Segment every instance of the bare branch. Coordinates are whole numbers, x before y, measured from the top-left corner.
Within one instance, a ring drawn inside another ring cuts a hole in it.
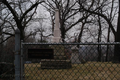
[[[3,0],[3,3],[6,5],[13,15],[16,22],[18,22],[18,14],[16,12],[10,5],[6,0]]]
[[[27,10],[25,12],[20,19],[20,21],[21,23],[24,17],[25,17],[27,13],[31,11],[32,9],[36,7],[43,2],[45,1],[40,1],[42,2],[37,2],[34,4]]]

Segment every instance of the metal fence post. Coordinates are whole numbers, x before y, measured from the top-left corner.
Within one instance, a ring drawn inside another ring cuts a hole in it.
[[[24,80],[24,67],[23,54],[23,43],[22,45],[23,41],[22,39],[21,42],[21,80]]]
[[[20,32],[18,28],[15,32],[15,64],[14,62],[15,66],[15,80],[20,80]]]

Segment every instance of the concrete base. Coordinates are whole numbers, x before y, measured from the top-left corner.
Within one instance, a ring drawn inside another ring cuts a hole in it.
[[[53,45],[49,47],[52,47],[50,48],[54,50],[54,56],[53,54],[54,58],[55,59],[42,59],[41,62],[41,68],[44,69],[67,69],[72,67],[71,64],[71,62],[69,58],[68,60],[65,53],[65,49],[63,45]]]
[[[51,45],[53,46],[49,46],[54,50],[54,59],[57,59],[60,60],[58,59],[62,60],[66,59],[66,56],[64,50],[65,52],[64,46],[62,45]]]
[[[45,59],[41,60],[41,69],[67,69],[73,67],[71,65],[71,61],[69,60],[62,60],[48,59]]]

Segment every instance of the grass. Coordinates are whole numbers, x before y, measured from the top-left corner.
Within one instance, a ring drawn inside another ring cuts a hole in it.
[[[110,62],[109,63],[107,62],[88,62],[84,64],[72,64],[72,68],[70,69],[43,69],[39,68],[41,67],[41,65],[36,63],[37,64],[25,64],[25,80],[120,80],[120,64],[114,64]]]

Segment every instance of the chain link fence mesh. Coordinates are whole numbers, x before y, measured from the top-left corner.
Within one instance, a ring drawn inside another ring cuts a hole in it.
[[[14,48],[14,45],[11,43],[13,42],[9,43],[9,45],[5,44],[7,45],[1,45],[0,43],[0,80],[13,80],[14,78],[15,71],[14,68],[14,50],[13,52]],[[11,45],[11,46],[10,47],[10,45]]]
[[[23,44],[24,63],[24,79],[27,80],[120,80],[120,64],[118,63],[112,63],[112,62],[114,55],[114,48],[115,44],[110,44],[110,43],[108,44],[79,44],[81,45],[75,44]],[[46,51],[49,49],[53,49],[53,54],[50,55],[54,56],[50,59],[49,60],[47,56],[44,56],[50,53]],[[31,54],[33,54],[34,57],[30,57],[30,54],[29,50],[30,50],[33,49],[33,51]],[[34,50],[38,50],[37,49],[43,50],[43,52],[42,53],[38,51],[34,52]],[[44,53],[44,55],[38,55],[39,54],[41,54]],[[43,57],[41,58],[40,56],[41,56]],[[62,66],[67,66],[65,67]],[[34,55],[35,53],[36,55]],[[35,57],[36,56],[38,57]]]
[[[23,53],[23,62],[24,60],[23,69],[23,74],[24,80],[120,80],[120,64],[118,63],[113,63],[114,52],[114,48],[116,44],[118,44],[119,46],[120,43],[99,43],[100,44],[94,43],[80,43],[82,44],[76,43],[61,43],[57,44],[47,43],[34,44],[30,43],[22,43],[21,53],[22,51]],[[13,51],[10,51],[6,48],[4,48],[8,50],[3,50],[0,57],[0,80],[14,80],[14,71],[14,55]]]

